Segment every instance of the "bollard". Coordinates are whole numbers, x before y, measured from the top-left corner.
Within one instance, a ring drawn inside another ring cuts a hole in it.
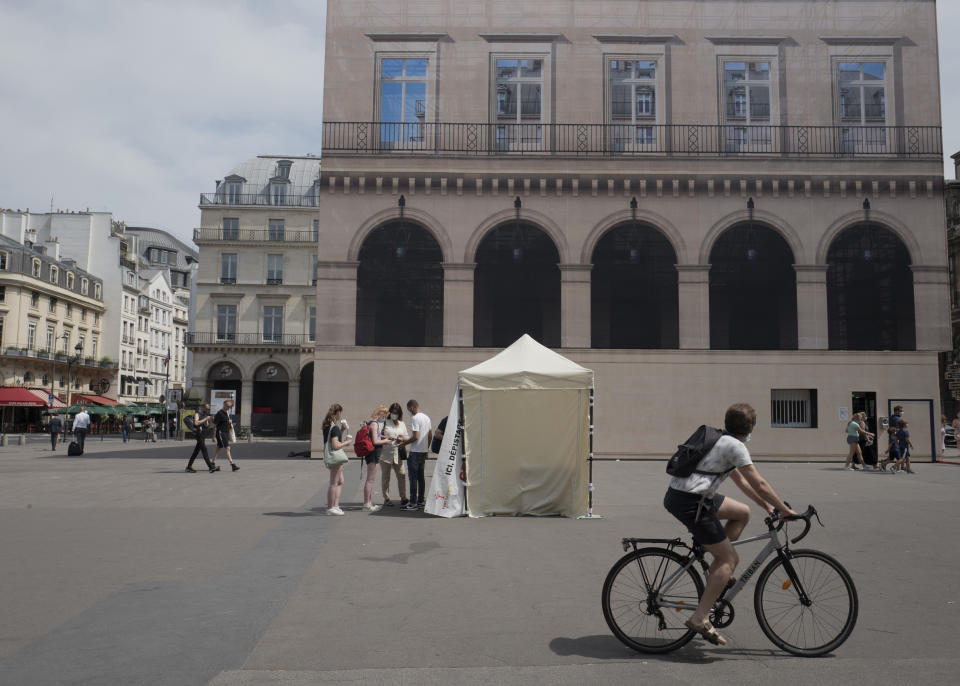
[[[252,431],[248,430],[247,437],[247,441],[248,443],[252,443]]]
[[[21,434],[19,435],[18,436],[18,445],[25,445],[25,435]]]
[[[8,438],[6,434],[4,433],[5,434],[0,434],[0,446],[6,446],[8,443]]]

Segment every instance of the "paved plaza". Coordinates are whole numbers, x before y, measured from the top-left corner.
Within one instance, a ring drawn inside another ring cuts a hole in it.
[[[722,649],[697,640],[670,656],[645,656],[623,647],[608,631],[599,605],[606,570],[621,556],[621,536],[677,536],[683,532],[660,505],[666,481],[662,463],[630,461],[596,463],[596,509],[605,518],[591,521],[545,518],[440,519],[390,508],[374,514],[359,512],[358,461],[346,466],[345,517],[324,516],[326,470],[316,461],[286,457],[306,443],[260,442],[236,446],[239,472],[184,474],[189,443],[92,442],[85,456],[71,459],[40,442],[0,448],[0,684],[7,686],[59,684],[284,685],[363,683],[412,685],[689,683],[697,679],[736,684],[946,683],[960,673],[957,651],[960,465],[917,463],[915,476],[843,472],[839,463],[760,463],[760,471],[798,508],[812,502],[821,512],[827,528],[816,527],[802,545],[835,554],[856,578],[861,616],[852,637],[832,657],[797,659],[778,651],[759,630],[752,608],[752,585],[736,602],[737,619],[724,633],[732,644]],[[757,510],[748,532],[761,528]]]

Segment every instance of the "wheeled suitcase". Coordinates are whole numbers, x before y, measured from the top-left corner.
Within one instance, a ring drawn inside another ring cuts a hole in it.
[[[67,452],[68,456],[77,456],[82,454],[83,450],[78,442],[72,441],[68,446]]]

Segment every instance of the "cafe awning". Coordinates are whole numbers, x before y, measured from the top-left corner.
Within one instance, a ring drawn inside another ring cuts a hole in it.
[[[29,391],[37,396],[44,404],[48,404],[50,395],[49,390],[33,388]],[[66,407],[65,401],[54,394],[52,404],[50,404],[50,409],[57,409]]]
[[[73,393],[71,397],[72,402],[79,404],[93,404],[107,406],[115,406],[119,403],[115,400],[98,395]]]
[[[46,407],[46,402],[40,398],[28,389],[16,387],[10,388],[0,388],[0,406],[4,406],[42,407]]]

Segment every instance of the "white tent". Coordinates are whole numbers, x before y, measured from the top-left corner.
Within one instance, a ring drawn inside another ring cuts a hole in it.
[[[563,357],[525,335],[512,345],[487,361],[459,373],[459,384],[463,399],[467,493],[467,503],[471,516],[518,514],[578,516],[588,511],[591,391],[594,383],[593,372]]]

